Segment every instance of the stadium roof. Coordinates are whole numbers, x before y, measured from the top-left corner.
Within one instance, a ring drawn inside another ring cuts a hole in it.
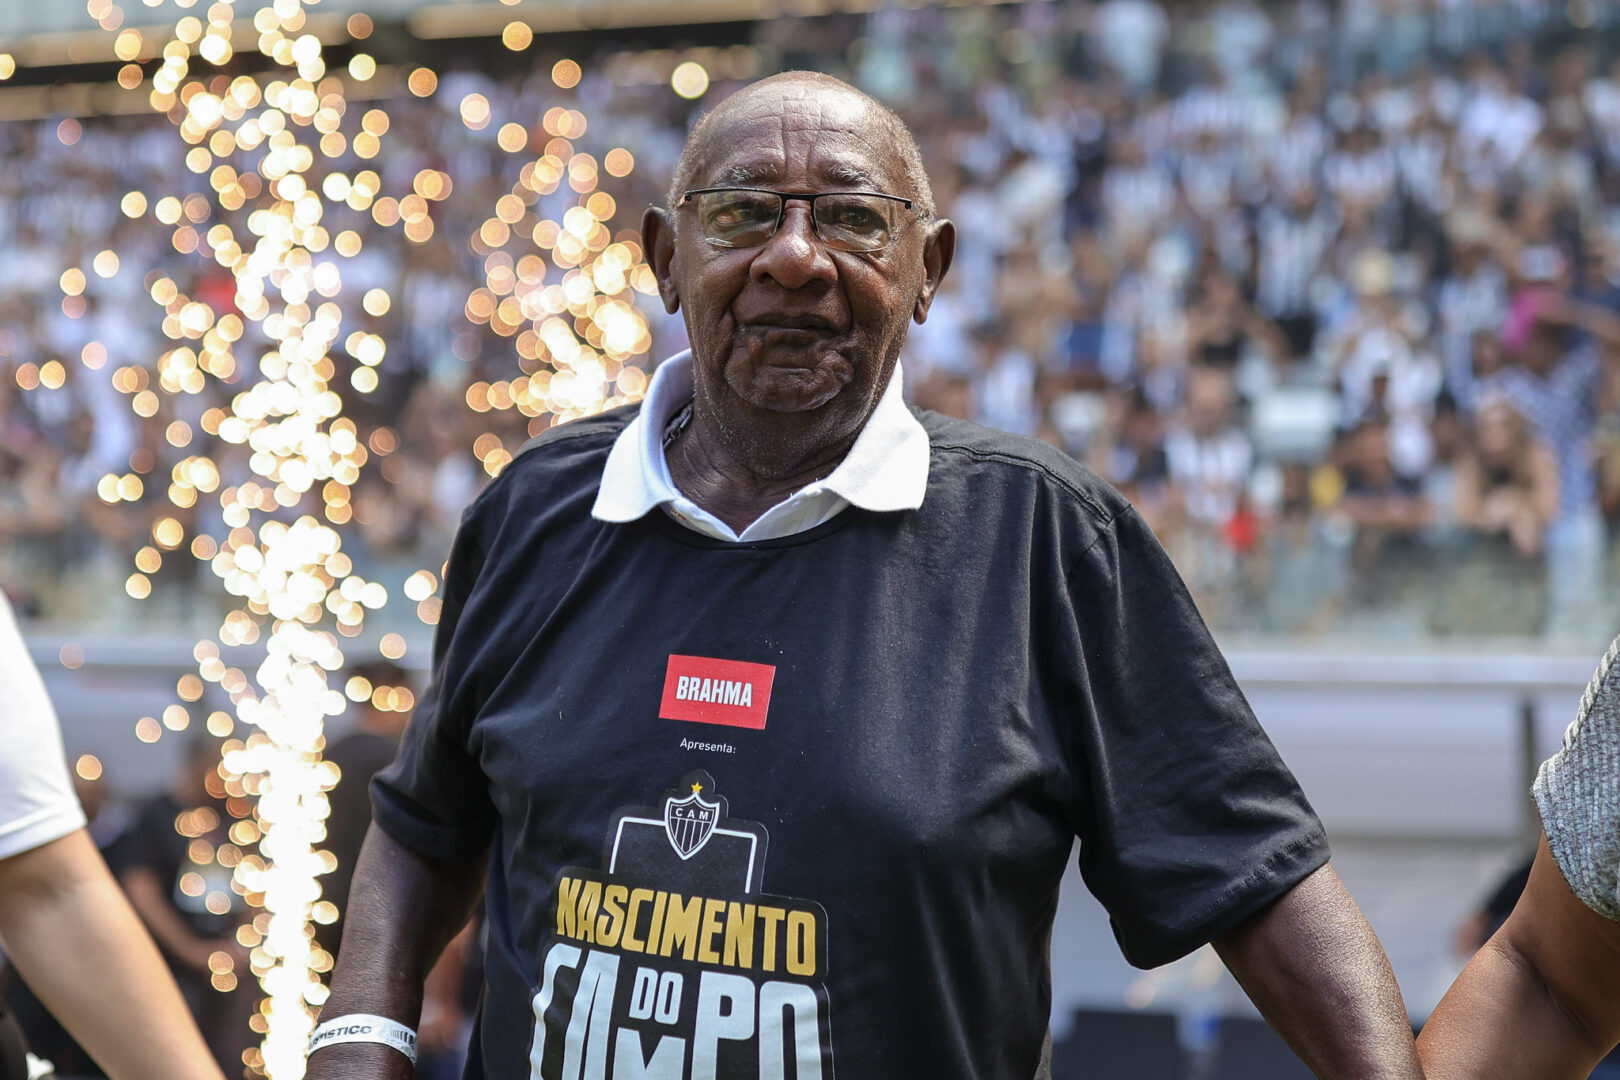
[[[376,77],[349,92],[365,100],[393,90],[411,65],[485,54],[520,56],[528,47],[502,46],[503,33],[514,21],[529,25],[537,51],[591,52],[585,42],[604,30],[620,56],[644,59],[629,81],[643,82],[654,67],[667,69],[650,81],[668,81],[668,69],[683,58],[711,64],[700,54],[738,45],[737,27],[783,14],[808,15],[874,10],[889,0],[526,0],[513,4],[489,0],[309,0],[302,29],[335,49],[334,60],[343,64],[352,50],[370,53],[377,60]],[[175,23],[185,16],[205,17],[211,0],[120,0],[42,0],[33,4],[0,0],[0,121],[146,113],[148,84],[162,47],[175,33]],[[249,69],[257,62],[259,35],[250,16],[261,5],[240,2],[231,33],[234,52]],[[1003,4],[1014,0],[964,0],[984,4]]]
[[[361,11],[378,23],[397,23],[417,39],[494,36],[513,20],[522,20],[538,33],[749,20],[787,13],[810,15],[840,11],[857,12],[877,9],[883,0],[524,0],[515,4],[481,0],[326,0],[305,7],[310,30],[319,35],[340,34],[346,16]],[[113,37],[106,22],[100,25],[82,0],[56,0],[48,3],[0,3],[0,50],[15,53],[19,65],[44,66],[111,60]],[[161,0],[156,8],[135,0],[124,0],[119,10],[123,21],[110,28],[169,30],[183,14],[203,15],[206,0],[184,11]],[[248,43],[254,39],[250,18],[237,20]]]

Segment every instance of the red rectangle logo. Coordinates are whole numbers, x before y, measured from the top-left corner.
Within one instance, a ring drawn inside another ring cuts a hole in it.
[[[660,711],[660,718],[737,727],[759,730],[765,727],[770,696],[776,668],[772,665],[672,654],[669,658]]]

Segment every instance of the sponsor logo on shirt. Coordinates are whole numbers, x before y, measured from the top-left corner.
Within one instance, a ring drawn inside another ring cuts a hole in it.
[[[669,658],[660,711],[660,718],[754,729],[764,729],[776,669],[772,665],[672,654]]]
[[[833,1080],[829,1001],[825,987],[828,954],[826,912],[812,901],[769,895],[761,889],[768,836],[761,823],[732,818],[707,771],[689,773],[657,808],[631,807],[613,815],[600,870],[572,867],[561,870],[555,885],[555,930],[541,958],[530,1056],[531,1080],[622,1080]]]

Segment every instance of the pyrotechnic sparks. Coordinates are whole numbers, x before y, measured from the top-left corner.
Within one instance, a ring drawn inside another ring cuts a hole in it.
[[[137,416],[155,418],[168,401],[204,394],[212,382],[229,386],[229,408],[207,408],[197,425],[227,447],[221,461],[199,451],[174,464],[166,484],[147,461],[101,479],[97,493],[108,503],[139,500],[155,482],[177,510],[156,520],[125,587],[132,597],[145,598],[165,561],[183,552],[208,563],[240,606],[226,614],[217,639],[197,645],[198,673],[179,680],[175,704],[135,726],[143,742],[189,728],[207,681],[226,691],[249,735],[226,742],[217,791],[232,818],[228,843],[206,839],[222,822],[181,815],[193,867],[181,886],[218,914],[236,906],[230,890],[264,911],[237,934],[265,996],[253,1026],[265,1039],[244,1063],[276,1080],[300,1078],[314,1009],[326,994],[317,977],[332,961],[313,941],[310,921],[331,922],[337,910],[321,899],[317,876],[336,864],[319,846],[336,769],[320,760],[325,718],[345,710],[345,696],[327,681],[345,663],[337,635],[353,636],[388,597],[384,586],[356,576],[336,527],[351,520],[350,493],[369,455],[332,384],[340,375],[332,352],[339,343],[355,361],[348,379],[359,392],[375,390],[386,343],[374,333],[342,331],[346,312],[384,313],[392,299],[378,288],[357,297],[345,294],[339,260],[359,253],[364,241],[354,229],[328,234],[328,210],[344,204],[419,241],[432,233],[426,203],[449,193],[448,177],[419,178],[418,191],[398,200],[384,196],[376,171],[339,172],[334,158],[376,158],[390,123],[385,110],[350,111],[343,80],[328,73],[319,40],[305,31],[304,0],[276,0],[251,11],[259,49],[275,66],[264,76],[193,73],[194,63],[220,68],[234,58],[231,28],[240,6],[224,1],[180,18],[162,47],[127,29],[114,42],[119,59],[162,58],[146,92],[150,106],[176,122],[188,170],[207,183],[200,191],[124,195],[122,212],[167,227],[174,250],[210,261],[230,274],[232,296],[189,295],[170,277],[153,273],[145,283],[172,343],[152,368],[129,364],[110,376]],[[216,499],[227,535],[187,537],[187,513],[205,497]],[[264,642],[266,657],[252,677],[222,660],[220,647]],[[60,280],[65,315],[84,314],[87,274],[73,267]],[[248,975],[221,951],[211,961],[213,986],[226,992]],[[55,362],[17,373],[20,385],[59,386],[66,372]],[[108,31],[118,31],[123,17],[112,0],[89,0],[90,13]],[[162,431],[171,447],[189,448],[198,435],[189,422],[175,418]],[[357,52],[347,66],[348,80],[366,81],[378,73],[374,59]],[[121,272],[117,252],[95,254],[89,269],[102,278]],[[223,738],[237,728],[230,715],[215,711],[205,720],[208,731]],[[93,342],[81,359],[92,370],[106,364],[106,349]],[[141,69],[132,63],[118,80],[128,89],[141,86]],[[370,20],[355,15],[347,26],[357,40],[370,32]],[[65,120],[57,135],[66,144],[79,139],[79,125]],[[252,477],[228,483],[235,454]],[[251,336],[263,339],[254,357],[236,355]]]
[[[163,476],[150,447],[132,454],[129,471],[102,476],[96,491],[106,504],[135,503],[161,492],[174,509],[158,515],[124,585],[129,596],[145,599],[168,561],[187,556],[207,563],[238,605],[194,652],[198,671],[178,680],[175,704],[135,724],[141,742],[201,725],[227,742],[211,788],[229,817],[198,807],[177,819],[191,862],[182,890],[221,915],[243,901],[262,910],[236,934],[250,958],[246,973],[222,950],[210,962],[213,986],[227,992],[251,974],[266,994],[252,1025],[265,1039],[243,1062],[274,1080],[298,1080],[330,956],[313,943],[312,922],[331,923],[338,910],[320,897],[318,877],[336,864],[320,847],[335,768],[320,761],[325,721],[353,700],[404,713],[415,705],[407,688],[329,682],[345,663],[339,638],[360,634],[367,614],[387,604],[387,589],[356,574],[338,530],[352,519],[351,492],[369,458],[393,453],[399,437],[385,426],[362,437],[332,386],[342,375],[362,395],[376,390],[388,343],[377,332],[345,328],[345,318],[385,316],[395,301],[385,289],[345,290],[341,262],[362,252],[369,222],[422,244],[434,236],[433,204],[450,197],[455,182],[444,170],[421,168],[406,191],[386,193],[379,171],[363,166],[381,155],[391,120],[385,108],[351,109],[345,89],[380,75],[374,57],[355,51],[341,75],[328,72],[320,41],[305,29],[305,0],[251,5],[257,48],[274,66],[262,75],[220,73],[235,57],[231,24],[250,5],[224,0],[179,17],[167,41],[127,28],[113,0],[88,0],[90,13],[115,39],[119,84],[174,121],[196,190],[125,193],[121,213],[164,229],[174,250],[229,275],[226,296],[154,270],[143,282],[171,344],[151,365],[125,364],[105,374],[138,417],[158,422],[164,443],[187,454]],[[466,242],[483,262],[483,283],[466,300],[467,317],[513,343],[520,370],[514,377],[473,383],[465,398],[476,414],[517,412],[529,433],[640,398],[650,337],[634,295],[657,292],[634,228],[612,230],[619,206],[600,180],[630,176],[636,160],[623,146],[580,148],[590,125],[582,111],[557,104],[531,129],[474,92],[451,104],[471,131],[490,129],[501,150],[526,159],[509,190]],[[110,248],[60,275],[63,314],[84,317],[93,280],[131,272]],[[423,622],[438,622],[438,577],[422,569],[403,586]],[[517,446],[488,430],[471,447],[490,476],[500,472]],[[23,389],[61,387],[69,372],[55,359],[16,369]],[[252,674],[229,665],[221,649],[262,643],[267,657]],[[438,76],[423,66],[401,80],[418,99],[438,93]],[[196,712],[209,683],[227,693],[237,714]],[[229,406],[175,411],[170,403],[204,395],[224,387]],[[550,70],[560,92],[581,83],[581,66],[561,59]],[[79,358],[90,371],[107,367],[108,348],[91,341]],[[224,530],[199,530],[195,512],[215,502]],[[371,35],[371,19],[355,13],[344,24],[354,42]],[[513,49],[529,48],[533,34],[515,21],[503,39]],[[378,646],[389,659],[404,655],[405,639],[389,633]],[[71,118],[56,128],[59,142],[74,145],[83,131]],[[328,224],[341,206],[360,219],[350,229]],[[0,56],[0,79],[11,75],[10,57]]]
[[[620,146],[607,150],[601,161],[576,146],[590,126],[583,112],[558,105],[545,111],[538,132],[510,122],[499,129],[496,142],[510,154],[540,151],[522,166],[518,178],[470,240],[473,252],[483,257],[484,284],[468,295],[466,317],[513,341],[521,369],[518,378],[474,382],[465,393],[468,406],[478,414],[514,409],[529,420],[527,433],[639,399],[647,380],[641,359],[651,345],[646,319],[634,304],[634,293],[656,294],[656,282],[633,229],[610,230],[618,204],[598,183],[604,168],[613,178],[627,177],[635,165],[631,153]],[[500,435],[488,431],[475,439],[474,452],[493,476],[512,459]],[[553,83],[564,89],[578,85],[582,72],[573,60],[559,60],[552,68]],[[462,102],[462,121],[475,130],[490,124],[489,105],[480,98],[472,107]],[[576,196],[558,220],[545,216],[540,204],[565,187]]]

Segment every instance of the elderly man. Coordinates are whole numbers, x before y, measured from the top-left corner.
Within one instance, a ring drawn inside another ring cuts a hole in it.
[[[667,309],[684,311],[693,350],[660,366],[642,406],[557,428],[517,459],[466,514],[449,567],[434,681],[393,766],[375,784],[376,823],[360,860],[340,963],[309,1066],[312,1079],[404,1077],[423,974],[487,878],[488,961],[473,1075],[503,1078],[847,1078],[1041,1076],[1050,991],[1047,948],[1060,878],[1077,835],[1080,864],[1133,963],[1162,964],[1212,940],[1264,1011],[1323,1077],[1420,1077],[1405,1010],[1378,942],[1332,872],[1321,827],[1249,711],[1168,561],[1128,504],[1088,473],[1046,446],[907,408],[896,362],[909,320],[922,321],[954,252],[954,226],[936,217],[916,146],[899,119],[844,83],[796,72],[760,82],[725,100],[692,131],[665,208],[647,211],[644,239]]]

